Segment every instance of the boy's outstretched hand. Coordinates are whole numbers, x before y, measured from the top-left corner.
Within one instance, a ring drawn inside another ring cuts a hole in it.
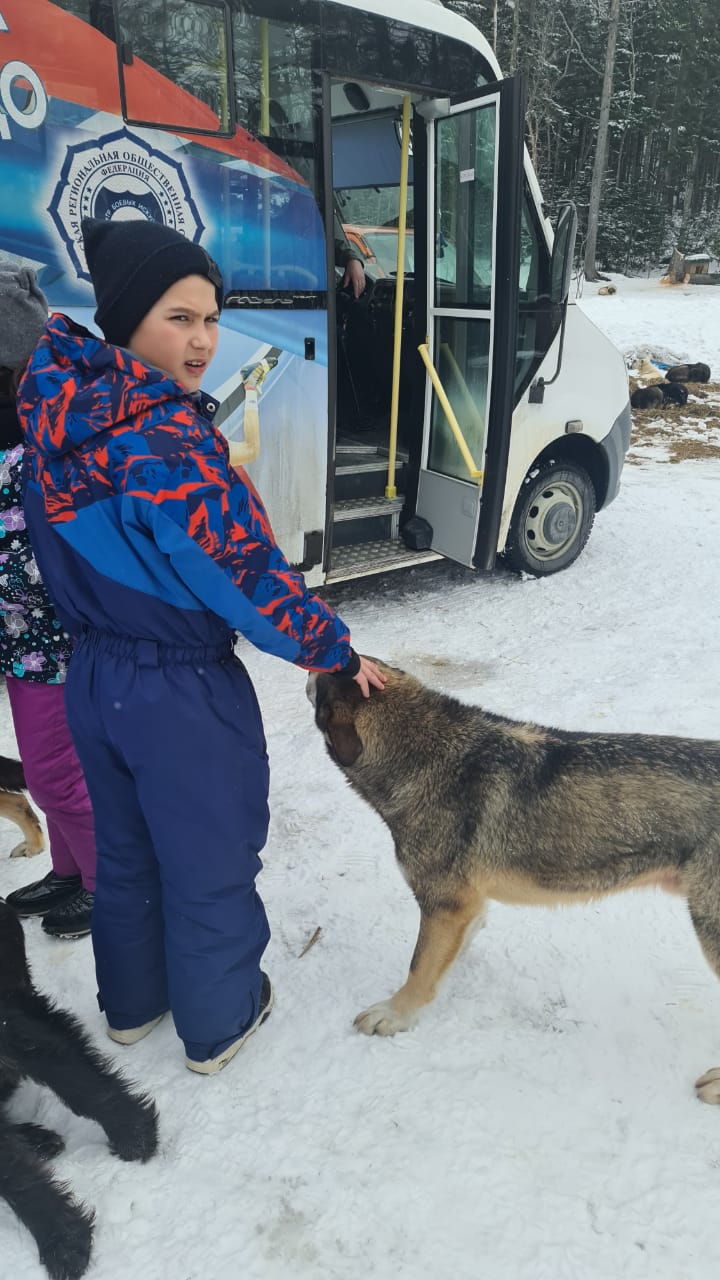
[[[384,688],[387,678],[373,661],[359,654],[360,660],[360,669],[353,678],[359,685],[364,697],[370,697],[371,686],[380,690]]]

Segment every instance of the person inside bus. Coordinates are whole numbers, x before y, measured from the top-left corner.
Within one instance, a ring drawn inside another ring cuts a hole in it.
[[[346,239],[338,213],[335,210],[334,221],[334,235],[335,263],[338,268],[344,271],[339,288],[344,289],[350,288],[353,296],[356,300],[362,295],[366,287],[366,281],[365,272],[361,256]]]
[[[35,561],[24,518],[21,487],[24,446],[16,405],[16,390],[27,360],[44,330],[49,308],[31,270],[4,264],[0,266],[0,672],[4,675],[15,733],[29,794],[46,816],[52,869],[45,876],[9,893],[6,901],[21,916],[41,916],[43,931],[50,936],[72,940],[89,934],[95,886],[96,856],[92,809],[81,767],[74,747],[66,719],[64,679],[72,645],[52,606]]]
[[[302,668],[341,673],[355,680],[364,696],[385,683],[375,664],[353,652],[347,627],[290,566],[274,541],[265,509],[246,477],[229,467],[227,443],[210,421],[216,404],[199,390],[216,349],[224,286],[216,264],[200,246],[156,222],[87,220],[81,226],[103,342],[62,315],[51,316],[20,385],[18,401],[26,439],[26,514],[36,554],[65,626],[77,639],[66,681],[68,716],[95,810],[99,868],[92,929],[100,1001],[112,1040],[128,1045],[147,1035],[171,1009],[189,1069],[206,1075],[222,1069],[271,1012],[274,990],[260,963],[270,935],[266,914],[255,885],[268,826],[268,764],[260,710],[248,673],[233,649],[236,634]]]

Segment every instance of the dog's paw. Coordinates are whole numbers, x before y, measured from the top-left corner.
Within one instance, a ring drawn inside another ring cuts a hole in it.
[[[56,1132],[32,1123],[23,1123],[15,1126],[15,1131],[33,1150],[38,1159],[45,1161],[52,1159],[63,1151],[65,1144],[63,1139]]]
[[[393,1008],[392,1001],[384,1001],[376,1004],[358,1014],[354,1021],[354,1025],[358,1030],[367,1035],[374,1035],[391,1036],[397,1033],[411,1029],[415,1025],[416,1017],[411,1014],[401,1014]]]
[[[26,857],[27,858],[33,857],[42,852],[44,847],[42,843],[34,844],[30,844],[27,840],[23,840],[11,850],[9,857],[14,858]]]
[[[146,1096],[133,1095],[125,1103],[119,1125],[106,1128],[111,1151],[122,1160],[146,1162],[156,1153],[158,1142],[158,1118],[154,1102]]]
[[[48,1226],[43,1238],[37,1240],[40,1259],[51,1280],[80,1280],[89,1267],[92,1250],[94,1219],[94,1213],[70,1198],[66,1198],[66,1202],[62,1210]]]
[[[720,1104],[720,1068],[713,1068],[708,1071],[695,1082],[698,1099],[706,1103],[713,1104]]]

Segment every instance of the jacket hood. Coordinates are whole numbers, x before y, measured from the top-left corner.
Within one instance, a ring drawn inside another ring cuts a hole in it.
[[[62,314],[54,314],[48,322],[19,385],[17,403],[18,416],[28,444],[47,457],[58,457],[82,447],[92,438],[120,425],[132,425],[132,419],[165,401],[194,405],[192,396],[170,376],[146,364],[124,349],[108,344]]]

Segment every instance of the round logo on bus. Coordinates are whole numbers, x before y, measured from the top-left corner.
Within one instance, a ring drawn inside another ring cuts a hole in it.
[[[48,210],[65,244],[78,276],[90,281],[82,242],[81,221],[87,217],[111,220],[138,218],[160,222],[180,232],[192,241],[199,242],[204,228],[181,166],[169,156],[152,147],[141,138],[124,129],[87,142],[68,146],[64,163]]]

